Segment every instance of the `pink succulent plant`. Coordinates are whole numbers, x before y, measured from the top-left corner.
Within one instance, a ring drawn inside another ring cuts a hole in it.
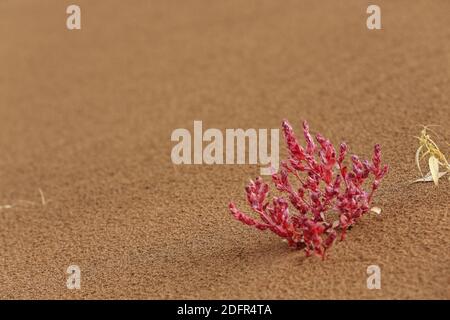
[[[365,214],[369,212],[374,194],[388,170],[388,165],[381,165],[381,149],[379,145],[375,145],[372,161],[362,161],[355,155],[351,156],[351,170],[344,163],[348,148],[346,144],[341,143],[338,155],[331,142],[318,133],[316,137],[317,145],[311,136],[307,122],[303,121],[303,132],[306,143],[305,148],[299,144],[289,123],[285,119],[282,123],[283,131],[289,154],[287,161],[282,161],[280,172],[272,175],[272,180],[277,190],[286,197],[273,197],[272,202],[267,201],[269,186],[259,176],[255,181],[251,181],[246,188],[247,200],[251,208],[260,218],[256,219],[240,211],[232,201],[228,206],[233,216],[243,223],[261,230],[270,230],[287,241],[291,247],[304,248],[306,255],[310,257],[313,253],[324,258],[327,250],[332,246],[338,236],[343,240],[348,229],[352,226]],[[366,192],[364,184],[371,177],[372,182]]]

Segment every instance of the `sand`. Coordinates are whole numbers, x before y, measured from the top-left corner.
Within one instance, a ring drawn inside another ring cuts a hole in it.
[[[450,299],[449,218],[450,182],[442,180],[438,188],[431,184],[408,184],[417,177],[414,158],[420,124],[440,124],[439,133],[449,138],[450,36],[450,1],[376,1],[382,10],[382,30],[370,31],[365,26],[367,1],[151,1],[75,1],[82,9],[82,30],[66,30],[65,1],[1,1],[0,7],[0,205],[16,203],[16,207],[0,210],[0,298],[125,299],[232,299]],[[257,165],[176,166],[171,163],[171,132],[178,127],[192,130],[193,120],[202,120],[206,128],[279,128],[282,118],[288,118],[298,132],[303,118],[308,120],[313,132],[320,132],[337,143],[345,139],[354,153],[370,158],[373,144],[382,144],[384,160],[392,167],[373,203],[383,209],[381,217],[365,218],[349,232],[347,240],[334,246],[327,260],[305,258],[303,252],[289,249],[277,236],[249,228],[232,219],[226,207],[231,198],[246,210],[243,186],[260,172]],[[381,290],[366,289],[366,267],[372,264],[382,267]],[[66,268],[73,263],[81,267],[81,290],[66,289]],[[44,193],[46,204],[42,205],[39,189]]]

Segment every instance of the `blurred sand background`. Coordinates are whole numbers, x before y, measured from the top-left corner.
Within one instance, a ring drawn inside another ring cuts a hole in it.
[[[200,0],[178,1],[1,1],[0,6],[0,206],[23,200],[38,202],[36,206],[23,202],[11,209],[0,209],[0,298],[96,298],[178,298],[313,299],[450,298],[449,211],[450,182],[442,180],[438,189],[431,184],[408,184],[417,177],[414,158],[420,124],[440,124],[438,131],[449,139],[450,2],[446,0],[424,1],[376,1],[382,11],[382,31],[368,31],[366,23],[368,1],[286,1],[248,0],[214,1]],[[259,166],[176,166],[171,163],[171,132],[178,127],[192,130],[193,120],[202,120],[205,128],[279,128],[282,119],[287,117],[299,132],[301,119],[308,119],[313,132],[320,132],[337,143],[345,139],[354,153],[370,158],[373,143],[382,143],[384,159],[392,167],[373,203],[383,208],[382,217],[363,220],[349,232],[347,240],[334,246],[325,262],[317,258],[305,259],[303,252],[290,250],[278,237],[243,226],[232,218],[226,207],[231,198],[244,210],[244,184],[259,173]],[[82,30],[66,30],[66,7],[74,2],[82,8]],[[366,289],[366,268],[375,263],[382,269],[382,290]],[[81,290],[67,290],[65,270],[71,263],[81,266]],[[43,190],[47,203],[42,206],[38,189]]]

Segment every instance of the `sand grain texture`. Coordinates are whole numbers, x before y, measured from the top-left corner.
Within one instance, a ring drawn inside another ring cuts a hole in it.
[[[40,201],[38,189],[42,189],[48,202],[45,206],[28,204],[0,211],[0,298],[138,298],[274,298],[311,299],[450,298],[449,181],[443,181],[438,189],[431,184],[407,184],[416,177],[414,155],[419,124],[441,124],[440,133],[449,138],[450,46],[449,1],[376,1],[382,9],[382,31],[369,31],[365,26],[367,1],[357,1],[76,1],[82,7],[82,31],[68,31],[65,27],[65,1],[0,1],[0,205],[21,200]],[[308,119],[313,132],[320,132],[337,143],[344,139],[355,153],[368,158],[373,144],[382,143],[384,159],[392,167],[374,202],[383,209],[382,217],[363,221],[349,233],[347,240],[333,247],[328,260],[305,259],[303,253],[290,250],[277,237],[245,227],[231,218],[226,206],[232,198],[244,209],[243,187],[249,178],[259,174],[258,166],[174,166],[170,159],[172,129],[192,128],[193,120],[202,120],[205,128],[278,128],[282,118],[289,118],[299,132],[300,119]],[[65,269],[72,263],[81,266],[82,290],[67,290]],[[377,263],[382,269],[382,290],[366,289],[366,267]]]

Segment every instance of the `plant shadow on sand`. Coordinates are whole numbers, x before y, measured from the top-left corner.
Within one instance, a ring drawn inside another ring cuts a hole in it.
[[[236,243],[226,247],[213,245],[206,253],[201,254],[196,257],[196,253],[192,254],[190,259],[196,259],[196,263],[200,266],[206,266],[212,264],[218,269],[228,273],[229,271],[237,268],[241,270],[246,269],[252,270],[256,267],[263,265],[270,268],[278,264],[278,262],[287,263],[292,263],[292,265],[302,265],[307,258],[303,250],[290,248],[286,243],[271,235],[267,234],[256,241],[240,246]],[[321,262],[319,257],[316,261]],[[219,259],[220,263],[216,263]]]

